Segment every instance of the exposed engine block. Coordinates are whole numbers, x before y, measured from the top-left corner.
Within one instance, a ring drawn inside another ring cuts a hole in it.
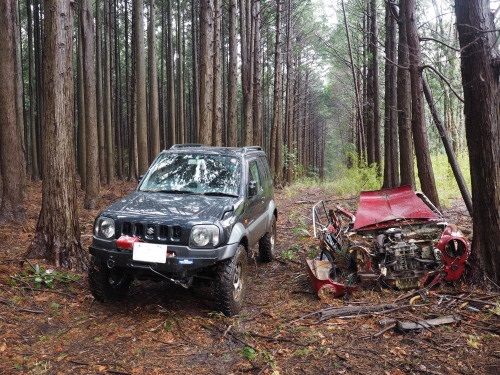
[[[376,237],[374,253],[376,262],[385,281],[390,284],[402,289],[417,287],[420,277],[430,270],[435,269],[440,265],[440,250],[434,249],[433,244],[439,236],[439,228],[423,228],[411,231],[399,228],[389,228]]]

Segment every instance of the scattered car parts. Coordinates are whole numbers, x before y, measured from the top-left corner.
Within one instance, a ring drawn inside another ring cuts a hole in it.
[[[337,204],[333,209],[328,209],[324,201],[317,202],[312,209],[312,215],[314,235],[319,240],[321,253],[317,259],[307,261],[309,273],[315,290],[319,292],[326,289],[331,291],[334,296],[339,297],[358,288],[360,284],[378,282],[383,285],[400,289],[411,289],[434,285],[443,281],[456,281],[462,276],[470,251],[470,243],[456,226],[446,222],[441,213],[423,193],[413,191],[408,185],[395,188],[361,192],[357,211],[355,215]]]

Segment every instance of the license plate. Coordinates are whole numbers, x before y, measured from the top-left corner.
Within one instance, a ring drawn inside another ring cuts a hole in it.
[[[135,242],[133,245],[133,260],[137,261],[157,263],[166,263],[167,251],[167,245],[155,244],[139,242]]]

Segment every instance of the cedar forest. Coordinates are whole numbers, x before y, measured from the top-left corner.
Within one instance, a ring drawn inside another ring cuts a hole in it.
[[[88,269],[88,238],[92,233],[90,221],[117,187],[130,191],[160,152],[174,145],[188,143],[231,147],[260,145],[267,155],[278,200],[300,200],[316,194],[318,187],[336,196],[350,197],[366,190],[409,185],[424,192],[435,205],[445,210],[459,206],[470,234],[472,250],[465,282],[469,285],[500,285],[500,2],[492,0],[211,0],[0,0],[0,240],[5,243],[22,226],[27,238],[15,254],[0,257],[1,264],[8,264],[11,258],[39,261],[62,272],[80,273]],[[275,368],[258,355],[264,351],[244,342],[244,348],[256,351],[252,370],[262,374]],[[278,228],[293,224],[291,211],[282,210]],[[280,352],[269,349],[276,364]]]

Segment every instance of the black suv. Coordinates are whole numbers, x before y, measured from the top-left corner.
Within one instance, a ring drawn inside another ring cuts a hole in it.
[[[237,314],[241,308],[246,285],[247,259],[253,246],[258,243],[259,255],[262,261],[271,261],[274,256],[277,212],[274,201],[272,178],[265,153],[259,147],[225,148],[190,145],[176,145],[160,153],[141,180],[136,190],[105,209],[95,220],[89,272],[90,289],[96,299],[102,301],[119,299],[125,296],[133,278],[143,279],[168,280],[186,287],[190,286],[194,276],[207,277],[213,281],[216,308],[227,315]]]

